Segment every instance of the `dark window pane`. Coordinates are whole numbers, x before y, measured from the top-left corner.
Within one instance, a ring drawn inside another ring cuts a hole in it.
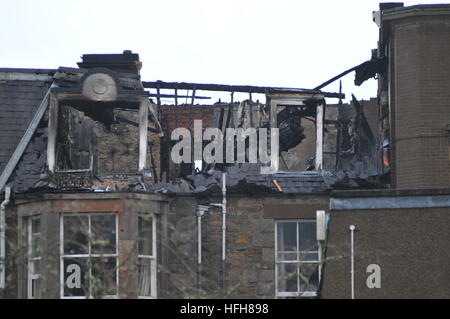
[[[64,297],[74,297],[89,296],[88,275],[89,275],[87,266],[88,260],[87,258],[74,258],[70,259],[64,259],[63,264],[64,291]]]
[[[40,239],[40,235],[33,234],[31,238],[31,258],[39,257],[41,253],[41,251],[40,244],[41,246]]]
[[[40,278],[36,278],[38,279],[31,279],[31,297],[34,298],[41,298],[41,294],[42,290],[41,287],[42,283],[42,279]]]
[[[152,260],[145,258],[141,258],[140,257],[138,266],[139,268],[139,296],[151,296],[151,264]]]
[[[63,218],[64,234],[64,254],[88,254],[88,235],[89,237],[88,229],[88,216],[69,216],[65,215]]]
[[[317,238],[316,231],[316,223],[313,221],[309,222],[300,222],[299,225],[299,250],[302,251],[311,251],[318,250]]]
[[[318,272],[319,266],[316,264],[303,264],[299,266],[300,268],[300,290],[303,292],[307,291],[308,292],[316,292],[318,289],[318,285],[319,279]]]
[[[32,233],[40,233],[40,218],[32,218],[32,222],[31,220],[32,226]]]
[[[298,286],[297,265],[287,264],[279,264],[278,267],[278,291],[281,292],[297,292],[298,290]]]
[[[277,222],[278,251],[297,251],[297,245],[296,241],[297,241],[296,235],[297,229],[296,231],[297,226],[295,222]]]
[[[30,267],[31,265],[32,269],[30,269],[31,274],[38,275],[40,274],[40,260],[34,260],[33,262],[32,260]]]
[[[93,297],[99,298],[110,295],[116,295],[117,291],[116,280],[117,276],[117,272],[116,257],[92,257],[91,260],[92,274],[91,281],[92,293]]]
[[[116,254],[116,219],[115,215],[91,215],[91,254]]]
[[[140,255],[149,255],[149,256],[153,255],[152,248],[152,221],[153,215],[148,214],[146,215],[140,215],[138,218],[138,229],[139,235],[138,246],[138,250]]]

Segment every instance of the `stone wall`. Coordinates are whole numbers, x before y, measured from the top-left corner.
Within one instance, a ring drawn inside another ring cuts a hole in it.
[[[259,196],[247,197],[227,196],[226,235],[225,290],[222,290],[222,212],[221,208],[211,207],[202,219],[202,254],[201,277],[197,263],[197,235],[196,204],[203,204],[222,203],[222,197],[197,198],[181,197],[172,199],[170,206],[170,219],[169,228],[171,232],[169,236],[171,243],[170,252],[170,281],[171,285],[167,296],[179,298],[193,297],[218,298],[275,298],[275,240],[274,227],[276,219],[290,219],[315,218],[315,210],[328,207],[328,196],[305,196]],[[282,208],[295,206],[295,210]],[[280,211],[275,211],[273,207],[278,207]],[[202,278],[198,287],[198,278]]]
[[[91,119],[82,112],[67,106],[62,106],[59,118],[58,143],[58,169],[89,169],[92,156],[93,169],[95,174],[106,177],[123,174],[136,174],[138,170],[139,150],[139,128],[130,124],[121,122],[113,123],[110,130],[106,130],[104,125]],[[147,170],[154,175],[160,176],[160,137],[156,134],[148,131]],[[138,110],[114,110],[115,114],[132,121],[138,124]],[[149,128],[155,125],[149,122]]]

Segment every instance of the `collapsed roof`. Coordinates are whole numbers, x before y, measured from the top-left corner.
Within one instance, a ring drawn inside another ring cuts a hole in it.
[[[323,92],[317,88],[312,90],[285,88],[166,82],[142,82],[139,73],[142,66],[138,55],[126,50],[123,54],[84,55],[78,68],[61,67],[55,70],[0,69],[4,82],[0,82],[0,113],[1,129],[0,136],[4,146],[0,154],[1,189],[8,180],[13,183],[15,192],[46,191],[143,191],[169,193],[180,193],[203,194],[214,193],[220,183],[221,170],[226,171],[228,175],[228,184],[231,192],[260,193],[320,193],[327,192],[333,187],[356,187],[361,179],[352,172],[322,173],[315,171],[293,171],[270,174],[260,174],[260,165],[246,164],[229,165],[220,169],[211,166],[206,170],[169,183],[149,183],[144,175],[136,174],[123,179],[113,177],[105,179],[90,172],[65,171],[63,175],[52,174],[47,167],[48,116],[45,103],[50,89],[69,105],[78,110],[96,123],[101,123],[107,131],[116,123],[123,123],[133,126],[140,126],[137,122],[112,110],[137,107],[134,96],[156,96],[160,105],[161,89],[174,89],[176,94],[172,95],[178,105],[178,89],[192,89],[192,104],[197,97],[195,91],[230,91],[233,98],[233,92],[245,92],[250,94],[249,104],[252,94],[293,95],[312,96],[311,100],[305,97],[301,105],[284,105],[276,116],[276,127],[280,128],[280,153],[290,150],[302,142],[305,137],[301,118],[316,116],[317,96],[337,98],[343,98],[343,94]],[[358,78],[366,78],[376,72],[383,62],[377,61],[369,61],[356,68]],[[148,131],[164,135],[156,107],[149,107],[149,120],[154,123],[154,127],[148,127]],[[221,126],[243,127],[242,117],[234,124],[232,117],[222,118]],[[113,87],[114,99],[108,100],[102,96]],[[91,81],[92,91],[86,91],[86,81]],[[259,125],[268,128],[272,125],[270,120]],[[40,117],[36,117],[37,105],[42,108]],[[362,179],[366,181],[376,174],[366,174]],[[157,89],[157,95],[146,92],[150,89]],[[362,116],[362,122],[367,131],[367,123]],[[378,188],[379,180],[373,179]],[[93,108],[96,98],[99,103]],[[90,99],[83,98],[92,94]],[[250,122],[250,127],[257,125]]]

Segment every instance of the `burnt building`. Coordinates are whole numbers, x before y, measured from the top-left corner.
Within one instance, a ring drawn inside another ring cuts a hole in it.
[[[84,54],[78,68],[38,69],[0,69],[0,127],[1,257],[0,290],[3,298],[432,298],[447,298],[450,293],[443,283],[448,278],[447,227],[450,202],[450,108],[448,100],[450,5],[404,6],[400,3],[383,3],[373,16],[381,37],[371,59],[312,89],[151,81],[141,80],[139,55],[127,50],[120,54]],[[375,76],[378,81],[378,97],[363,102],[353,96],[350,103],[343,103],[344,94],[323,90],[327,85],[354,70],[356,86]],[[229,102],[205,103],[211,92],[229,93]],[[207,161],[204,156],[210,148],[214,161]],[[249,97],[235,102],[235,94],[245,94]],[[190,146],[176,152],[181,140]],[[253,152],[254,141],[265,152]],[[174,160],[174,154],[184,158],[183,162]]]

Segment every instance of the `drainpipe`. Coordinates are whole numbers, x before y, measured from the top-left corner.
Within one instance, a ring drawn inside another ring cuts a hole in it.
[[[226,215],[227,209],[226,188],[226,173],[223,173],[222,176],[222,230],[222,294],[224,298],[225,296],[225,286],[226,288],[225,280],[226,276],[225,275],[225,271],[226,249]]]
[[[351,256],[351,268],[350,272],[351,276],[351,299],[355,299],[354,279],[354,237],[355,225],[351,225],[349,226],[350,232],[350,236]]]
[[[225,295],[225,272],[226,250],[226,214],[227,210],[226,187],[226,173],[222,173],[222,202],[221,204],[217,203],[209,204],[212,206],[221,207],[222,209],[222,264],[222,296],[224,299]]]
[[[209,208],[209,206],[202,205],[198,205],[197,208],[197,224],[198,236],[197,240],[198,256],[198,262],[197,283],[197,287],[199,291],[201,287],[202,263],[202,218]]]
[[[6,253],[6,207],[10,202],[11,186],[7,185],[5,188],[5,200],[1,203],[0,208],[0,261],[1,265],[0,274],[0,289],[4,289],[5,287],[6,259],[5,261]]]

